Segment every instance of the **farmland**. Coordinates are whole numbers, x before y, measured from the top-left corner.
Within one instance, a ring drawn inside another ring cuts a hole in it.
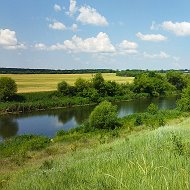
[[[62,81],[64,80],[70,84],[71,85],[73,85],[75,82],[77,78],[91,79],[94,75],[95,74],[0,74],[0,77],[10,77],[15,80],[18,86],[18,93],[37,92],[47,91],[51,91],[56,90],[57,84]],[[116,76],[116,74],[114,73],[106,73],[102,74],[106,81],[107,80],[111,80],[115,81],[119,83],[129,83],[133,82],[133,77],[124,77]]]

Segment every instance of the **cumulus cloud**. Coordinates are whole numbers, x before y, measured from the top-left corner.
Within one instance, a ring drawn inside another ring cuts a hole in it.
[[[89,6],[82,6],[79,10],[80,13],[79,14],[77,18],[77,21],[81,22],[83,24],[88,24],[100,26],[107,26],[108,24],[108,23],[105,17],[103,16],[99,13],[98,13],[96,9],[92,8]]]
[[[168,40],[166,39],[168,38],[160,34],[145,34],[145,35],[139,32],[135,35],[138,37],[138,38],[144,41],[148,41],[157,42]]]
[[[123,40],[118,46],[117,50],[117,54],[134,54],[138,53],[137,48],[138,48],[138,44],[137,43],[126,40]]]
[[[62,9],[60,5],[56,4],[54,5],[54,9],[56,12],[60,12]]]
[[[169,31],[173,32],[175,35],[180,36],[189,36],[190,34],[190,22],[177,22],[173,23],[172,21],[166,21],[162,23],[162,28]]]
[[[158,54],[151,54],[144,52],[143,54],[145,58],[154,59],[166,59],[172,57],[170,55],[162,51]]]
[[[63,23],[59,22],[54,22],[53,24],[49,24],[49,28],[56,30],[63,30],[63,31],[67,29],[65,25]]]
[[[24,49],[26,48],[24,44],[18,42],[17,38],[16,37],[16,32],[14,31],[12,31],[8,29],[0,29],[0,46],[1,46],[5,49]]]
[[[75,52],[82,53],[80,52],[93,53],[111,53],[116,51],[115,47],[112,44],[110,40],[108,35],[105,33],[101,32],[95,37],[94,37],[83,39],[75,35],[73,36],[71,40],[66,40],[61,44],[62,43],[58,43],[49,47],[45,47],[47,46],[43,44],[36,44],[35,47],[36,49],[43,50],[64,50],[70,52]]]

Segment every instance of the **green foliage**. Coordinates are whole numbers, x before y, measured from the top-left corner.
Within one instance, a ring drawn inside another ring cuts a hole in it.
[[[65,81],[61,81],[63,82],[58,83],[57,87],[57,91],[62,94],[66,96],[70,95],[73,96],[74,96],[76,92],[76,88],[72,86],[71,86]]]
[[[182,111],[190,111],[190,86],[189,86],[183,90],[181,96],[181,97],[177,102],[177,108]]]
[[[28,150],[29,151],[33,151],[42,149],[46,147],[50,143],[50,139],[46,137],[37,136],[33,135],[23,135],[21,136],[17,136],[11,139],[7,140],[0,144],[0,153],[1,151],[0,157],[8,157],[22,154],[26,154]]]
[[[156,74],[152,72],[153,73],[146,74],[142,74],[137,76],[134,81],[134,92],[139,93],[147,93],[151,96],[152,96],[156,97],[161,95],[165,95],[170,92],[174,89],[174,85],[173,87],[169,82],[167,82],[166,78],[165,78],[158,74]]]
[[[147,110],[148,112],[149,113],[155,115],[157,112],[158,114],[158,106],[152,103],[148,106]]]
[[[93,77],[92,82],[93,87],[97,90],[100,95],[103,96],[105,95],[105,83],[104,85],[105,81],[101,73],[98,73]]]
[[[187,85],[187,80],[186,80],[184,75],[180,72],[174,71],[168,71],[166,75],[168,82],[175,86],[177,90],[182,91],[182,89],[186,87]]]
[[[139,114],[138,114],[135,120],[135,121],[134,125],[137,126],[143,125],[143,120],[141,115]]]
[[[117,108],[110,103],[110,102],[105,101],[101,103],[92,111],[92,112],[89,119],[90,126],[93,128],[102,129],[113,129],[118,125],[117,112]]]
[[[16,94],[17,90],[17,86],[14,80],[8,77],[1,77],[0,80],[0,101],[3,100],[8,100]]]

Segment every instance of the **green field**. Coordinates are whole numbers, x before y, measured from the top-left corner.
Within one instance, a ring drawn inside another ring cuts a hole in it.
[[[10,77],[15,80],[18,86],[18,92],[20,93],[33,92],[47,91],[51,91],[56,90],[57,84],[62,81],[64,80],[70,84],[71,85],[73,85],[75,83],[76,79],[80,77],[86,79],[90,79],[95,75],[93,74],[0,74],[0,77]],[[102,74],[105,79],[106,80],[110,80],[115,81],[119,83],[129,83],[133,82],[133,77],[120,77],[115,75],[117,74],[113,73],[106,73]]]

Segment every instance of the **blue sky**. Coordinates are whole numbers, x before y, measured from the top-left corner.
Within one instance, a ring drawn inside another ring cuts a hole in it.
[[[0,67],[39,68],[66,69],[105,68],[116,69],[190,69],[189,61],[190,59],[189,47],[190,41],[190,17],[189,13],[190,1],[186,0],[159,0],[155,1],[151,0],[97,0],[95,1],[89,0],[2,0],[0,2]]]

